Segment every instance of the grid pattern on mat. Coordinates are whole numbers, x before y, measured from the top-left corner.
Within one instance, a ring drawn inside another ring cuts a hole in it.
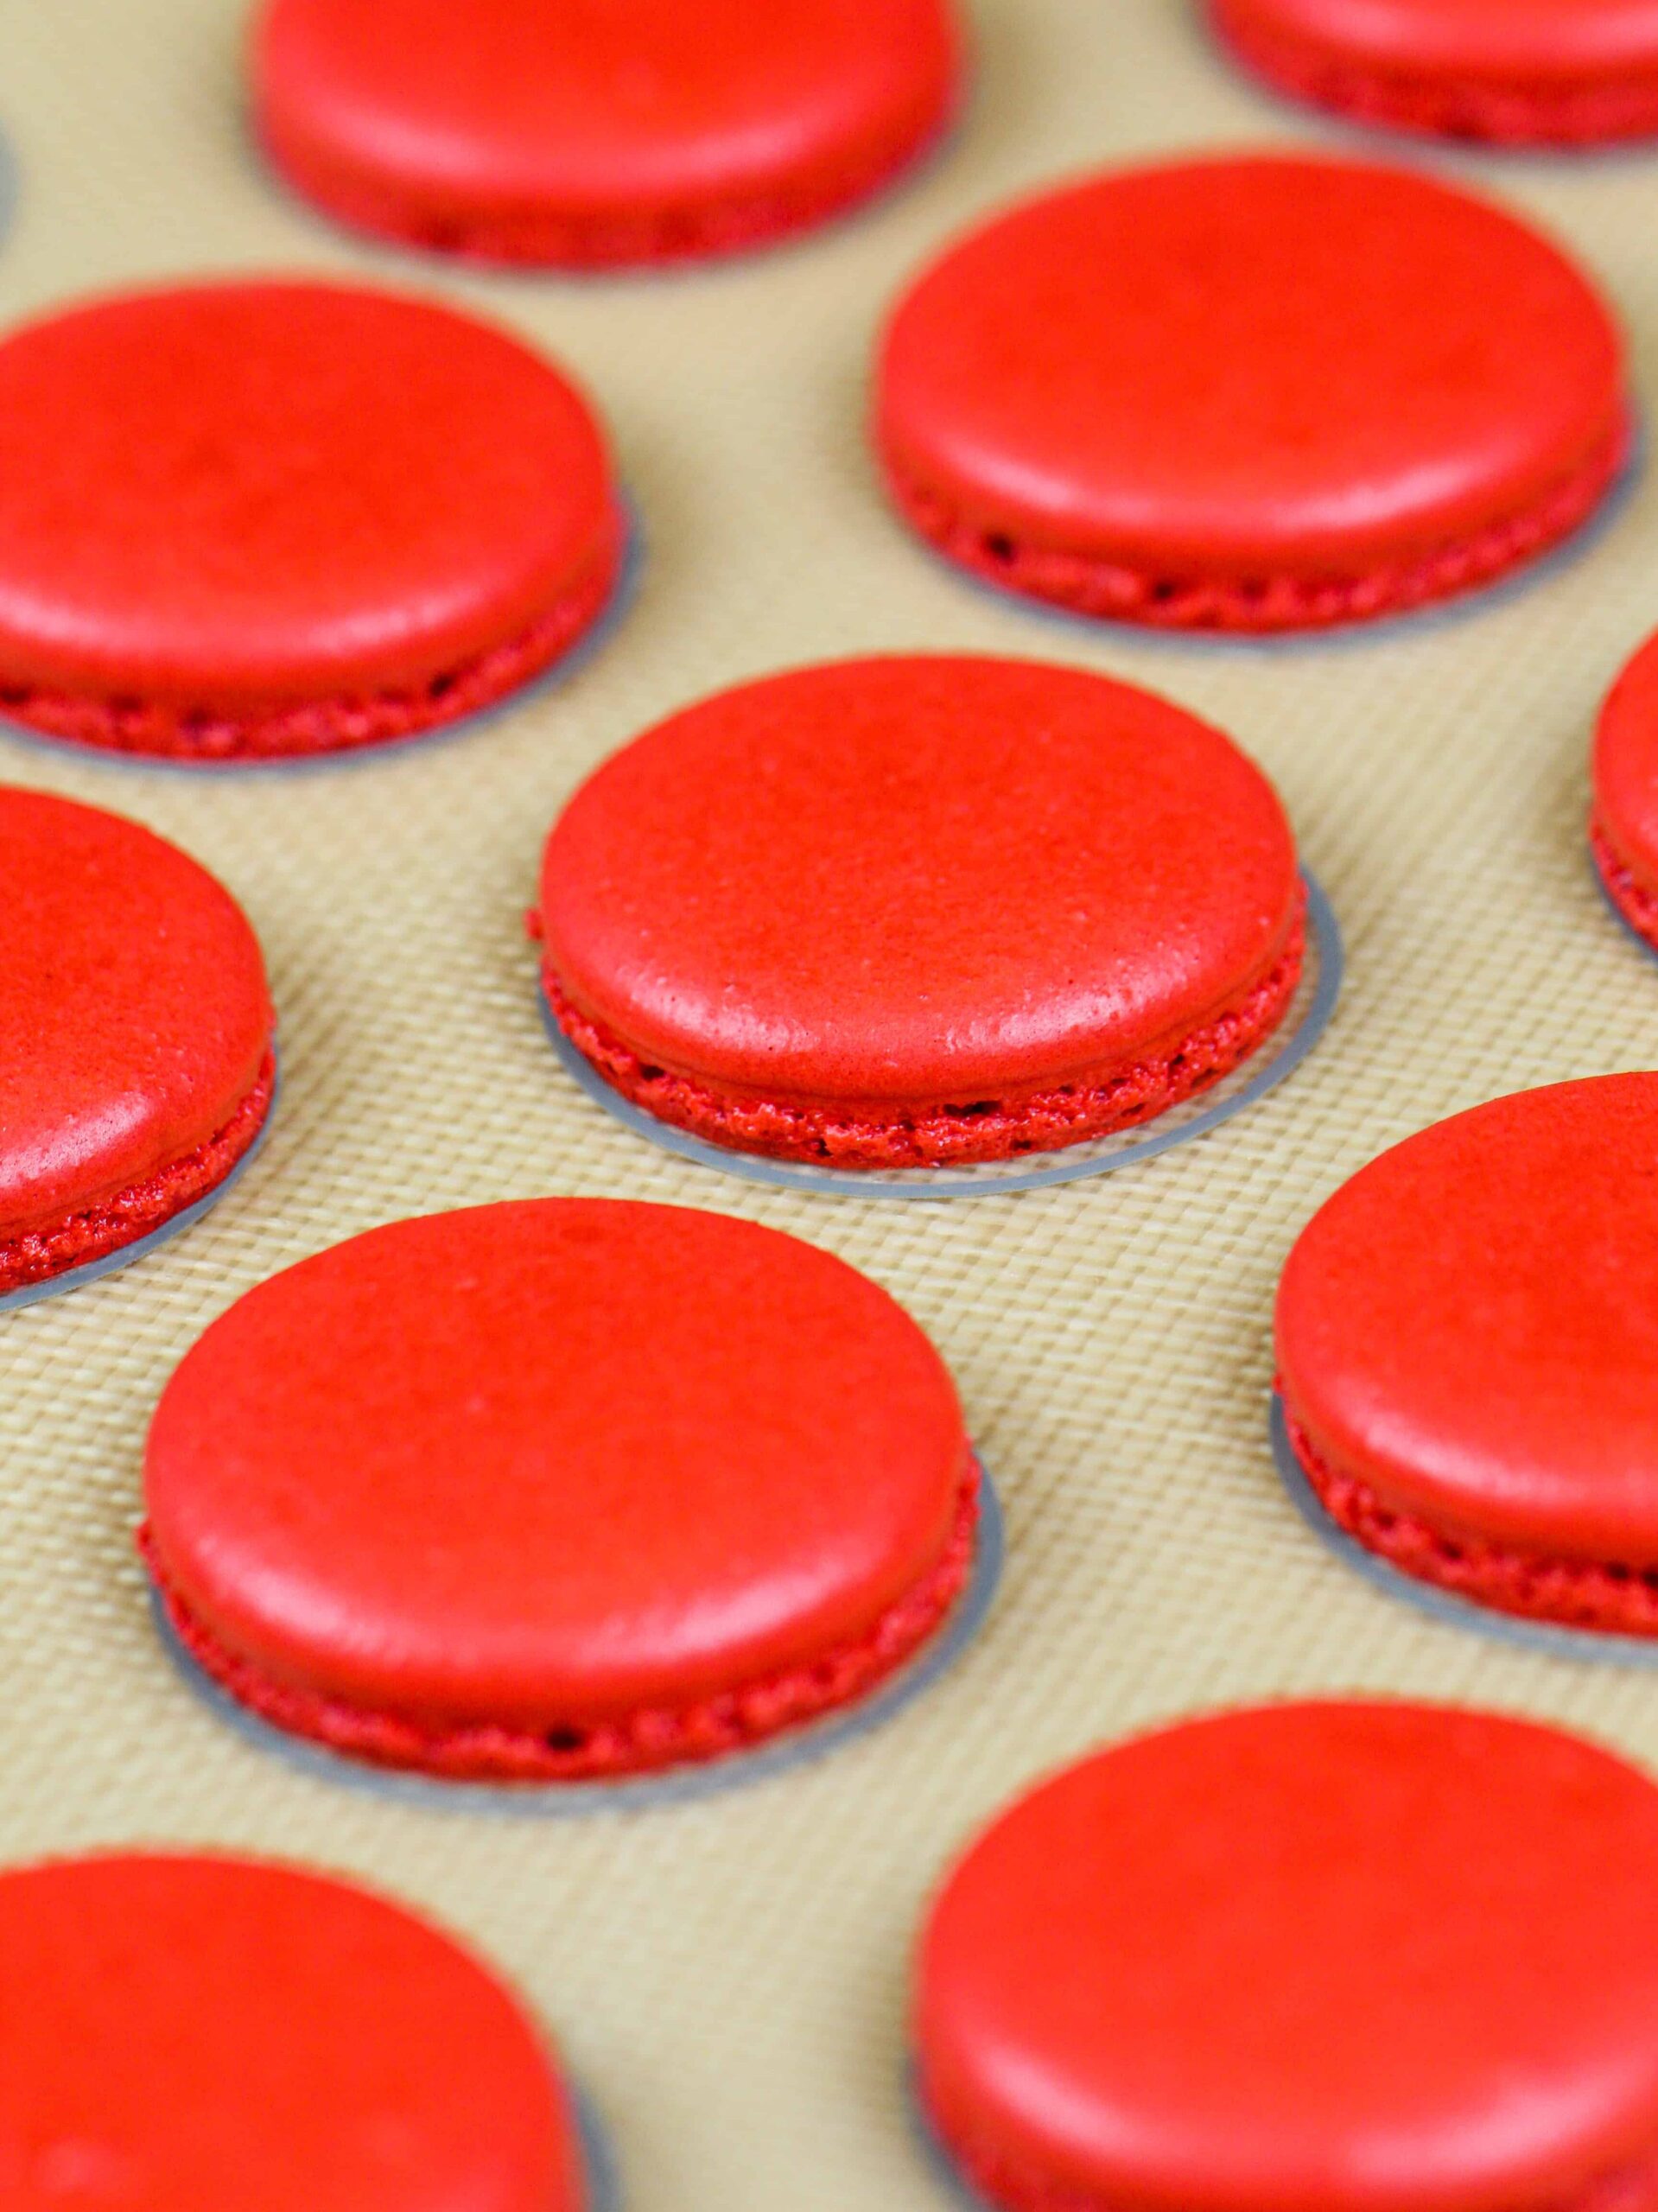
[[[1293,648],[1180,645],[1073,624],[985,595],[934,562],[885,516],[858,436],[866,359],[880,306],[935,245],[1010,194],[1092,162],[1197,143],[1360,141],[1252,92],[1208,51],[1182,0],[980,0],[981,93],[951,147],[894,199],[796,248],[672,276],[565,283],[454,272],[335,235],[270,184],[244,145],[238,90],[239,0],[56,0],[8,11],[0,111],[22,175],[16,226],[0,245],[0,315],[92,288],[206,268],[328,268],[443,291],[552,347],[603,397],[650,546],[632,612],[581,671],[442,743],[317,773],[219,781],[73,759],[0,736],[0,775],[121,808],[181,841],[235,888],[265,938],[283,1015],[286,1099],[270,1145],[239,1190],[190,1237],[125,1275],[0,1322],[0,1859],[140,1839],[254,1847],[359,1873],[455,1924],[490,1949],[557,2030],[615,2131],[631,2212],[925,2212],[941,2200],[904,2122],[901,2016],[908,1938],[935,1870],[1011,1791],[1102,1738],[1217,1702],[1333,1688],[1437,1694],[1555,1717],[1658,1764],[1658,1713],[1646,1675],[1570,1664],[1440,1626],[1345,1573],[1303,1526],[1276,1481],[1266,1437],[1269,1297],[1287,1244],[1319,1198],[1381,1146],[1451,1110],[1529,1082],[1658,1063],[1658,976],[1601,909],[1583,857],[1584,754],[1598,694],[1658,613],[1658,480],[1645,481],[1577,556],[1525,587],[1427,623]],[[548,1192],[628,1194],[728,1209],[812,1237],[877,1276],[931,1328],[953,1366],[1010,1515],[1010,1571],[991,1630],[949,1681],[884,1729],[809,1770],[675,1809],[560,1821],[413,1808],[308,1778],[257,1754],[194,1703],[159,1655],[130,1543],[146,1414],[171,1365],[213,1314],[274,1267],[402,1212]],[[1147,682],[1229,727],[1276,779],[1349,933],[1346,1003],[1318,1056],[1278,1094],[1216,1137],[1138,1172],[1030,1196],[934,1208],[807,1198],[707,1174],[631,1139],[560,1077],[542,1034],[520,912],[533,893],[539,832],[582,774],[649,720],[719,684],[816,655],[921,645],[1042,654]],[[1657,154],[1550,163],[1407,149],[1536,215],[1574,245],[1622,302],[1646,392],[1658,394]]]

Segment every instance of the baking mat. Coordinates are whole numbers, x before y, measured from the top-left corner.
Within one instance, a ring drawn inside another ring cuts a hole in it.
[[[1014,191],[1112,157],[1230,142],[1376,146],[1256,94],[1211,55],[1181,0],[981,0],[979,96],[950,148],[902,193],[808,244],[674,276],[572,282],[467,273],[351,244],[283,197],[245,149],[238,92],[240,0],[16,0],[0,14],[0,114],[21,177],[14,226],[0,242],[0,315],[9,318],[83,289],[209,269],[337,270],[429,289],[503,320],[571,363],[606,405],[650,550],[629,617],[581,671],[454,741],[307,777],[200,780],[0,742],[0,776],[119,808],[182,842],[234,888],[264,938],[283,1020],[285,1097],[262,1157],[207,1220],[143,1265],[0,1321],[0,1857],[136,1840],[245,1847],[355,1872],[461,1929],[491,1952],[558,2034],[612,2129],[630,2212],[939,2212],[943,2201],[905,2122],[902,2021],[907,1947],[936,1870],[1013,1789],[1102,1739],[1218,1702],[1315,1690],[1407,1691],[1555,1717],[1658,1766],[1658,1704],[1649,1675],[1527,1653],[1437,1623],[1368,1587],[1305,1528],[1275,1476],[1263,1421],[1275,1275],[1299,1225],[1340,1179],[1409,1130],[1509,1088],[1658,1061],[1658,976],[1605,914],[1583,859],[1585,746],[1599,693],[1658,615],[1658,483],[1642,480],[1607,529],[1532,585],[1431,622],[1272,652],[1062,626],[960,582],[886,518],[859,435],[867,358],[882,302],[937,244]],[[403,1212],[564,1191],[715,1206],[806,1235],[873,1274],[912,1309],[950,1359],[1009,1516],[1009,1569],[989,1628],[949,1678],[883,1728],[796,1772],[687,1805],[559,1824],[490,1820],[331,1786],[252,1750],[194,1700],[156,1644],[131,1541],[146,1415],[175,1360],[236,1294],[278,1266]],[[1103,1180],[961,1206],[817,1200],[702,1172],[628,1135],[558,1073],[525,981],[522,926],[543,829],[584,774],[644,726],[702,692],[805,658],[918,647],[1043,655],[1147,683],[1230,729],[1275,779],[1345,930],[1351,965],[1335,1026],[1292,1083],[1211,1140]],[[1623,305],[1647,403],[1658,390],[1658,154],[1553,162],[1406,150],[1536,215],[1575,247]]]

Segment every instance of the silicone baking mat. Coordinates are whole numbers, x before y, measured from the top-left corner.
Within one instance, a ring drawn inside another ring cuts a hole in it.
[[[500,318],[573,364],[607,407],[648,546],[632,612],[579,672],[441,743],[312,773],[213,778],[79,760],[0,735],[0,774],[123,810],[178,840],[224,877],[263,932],[282,1014],[286,1096],[265,1153],[209,1220],[131,1271],[0,1321],[0,1857],[141,1840],[245,1847],[358,1873],[461,1929],[497,1958],[559,2036],[614,2133],[629,2212],[924,2212],[943,2200],[905,2124],[902,2031],[906,1952],[938,1866],[1013,1790],[1103,1738],[1220,1702],[1316,1690],[1402,1691],[1552,1715],[1658,1765],[1658,1705],[1650,1675],[1524,1652],[1434,1621],[1347,1572],[1304,1525],[1276,1477],[1267,1434],[1270,1296],[1292,1236],[1322,1197],[1382,1146],[1505,1089],[1658,1061],[1658,975],[1600,905],[1584,858],[1585,753],[1596,700],[1626,652],[1658,620],[1658,482],[1639,482],[1607,526],[1534,582],[1437,620],[1285,649],[1166,642],[1058,620],[975,590],[916,546],[883,511],[860,436],[869,343],[884,302],[936,244],[1009,194],[1086,165],[1166,149],[1253,142],[1362,143],[1249,91],[1211,54],[1182,0],[981,0],[977,96],[952,144],[899,195],[805,245],[696,273],[585,283],[471,274],[351,244],[283,197],[247,150],[239,92],[239,0],[14,0],[0,28],[0,111],[20,172],[16,226],[0,245],[0,311],[7,319],[81,289],[204,269],[335,269],[434,290]],[[166,1374],[209,1319],[275,1267],[403,1212],[543,1192],[614,1193],[730,1210],[805,1236],[870,1271],[929,1326],[953,1367],[1009,1515],[1009,1571],[988,1632],[931,1694],[820,1763],[684,1806],[560,1821],[405,1804],[310,1777],[253,1749],[192,1698],[156,1643],[131,1545],[143,1427]],[[813,657],[920,645],[1043,655],[1144,681],[1228,727],[1274,777],[1348,933],[1346,999],[1321,1049],[1280,1091],[1210,1138],[1104,1181],[945,1206],[809,1197],[709,1173],[630,1136],[562,1075],[543,1037],[523,924],[542,831],[580,777],[653,717],[730,681]],[[1529,211],[1574,246],[1622,303],[1645,391],[1658,389],[1658,153],[1552,163],[1403,149]]]

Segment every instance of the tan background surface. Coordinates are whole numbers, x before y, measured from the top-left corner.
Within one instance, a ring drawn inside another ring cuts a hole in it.
[[[106,1284],[0,1321],[0,1858],[141,1840],[245,1846],[358,1872],[454,1923],[492,1952],[558,2032],[615,2128],[632,2212],[918,2212],[940,2200],[905,2133],[900,2094],[905,1955],[918,1910],[939,1865],[1012,1790],[1104,1738],[1223,1700],[1338,1688],[1421,1692],[1559,1716],[1658,1764],[1658,1680],[1510,1651],[1375,1594],[1312,1540],[1278,1489],[1263,1437],[1270,1294],[1287,1244],[1319,1198],[1383,1144],[1462,1105],[1536,1081],[1658,1061],[1658,976],[1600,911],[1582,855],[1585,743],[1598,695],[1658,613],[1658,482],[1648,481],[1577,558],[1521,591],[1427,625],[1290,651],[1155,642],[995,603],[931,563],[883,513],[858,436],[865,357],[880,306],[935,243],[1016,188],[1115,155],[1244,139],[1348,138],[1254,95],[1209,54],[1180,0],[981,0],[981,91],[956,143],[899,197],[803,246],[702,274],[582,283],[467,275],[353,245],[286,200],[257,170],[240,133],[236,0],[12,0],[0,23],[0,108],[23,175],[16,226],[0,247],[0,316],[92,287],[205,268],[330,267],[441,289],[504,319],[569,360],[605,402],[651,545],[639,597],[621,629],[576,678],[441,745],[313,774],[220,780],[73,760],[0,736],[0,774],[124,810],[184,842],[241,896],[266,942],[283,1018],[288,1092],[273,1141],[238,1193],[185,1242]],[[130,1541],[146,1415],[172,1363],[232,1298],[276,1266],[403,1211],[557,1191],[626,1194],[744,1211],[837,1249],[908,1302],[950,1358],[1011,1515],[1011,1569],[991,1631],[948,1682],[883,1731],[811,1769],[685,1808],[562,1821],[407,1808],[298,1775],[248,1747],[191,1700],[153,1642]],[[1139,1171],[1048,1193],[942,1206],[791,1197],[677,1164],[617,1129],[559,1074],[539,1031],[520,922],[543,828],[581,774],[651,718],[727,681],[815,656],[924,645],[1043,654],[1145,680],[1228,725],[1274,777],[1346,924],[1353,962],[1345,1007],[1320,1053],[1281,1093],[1214,1138]],[[1658,155],[1565,163],[1447,158],[1572,239],[1621,301],[1648,393],[1658,378]]]

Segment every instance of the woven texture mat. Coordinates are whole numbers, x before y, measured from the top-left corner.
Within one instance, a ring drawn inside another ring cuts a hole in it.
[[[1440,619],[1293,648],[1154,641],[998,602],[933,563],[885,513],[860,435],[867,359],[882,304],[941,240],[1011,194],[1089,164],[1172,147],[1355,139],[1253,93],[1210,53],[1181,0],[981,0],[979,95],[952,145],[895,198],[803,245],[703,272],[587,283],[480,276],[353,245],[292,204],[259,169],[243,137],[238,0],[16,0],[0,31],[0,110],[22,180],[15,226],[0,245],[0,314],[8,319],[82,289],[205,269],[332,269],[432,289],[499,317],[573,365],[607,408],[649,549],[632,611],[578,672],[442,743],[320,772],[220,779],[73,759],[0,734],[0,774],[126,811],[184,844],[235,890],[264,938],[282,1016],[287,1090],[271,1142],[235,1195],[188,1237],[111,1281],[0,1321],[0,1857],[139,1841],[242,1847],[358,1873],[457,1927],[494,1955],[558,2035],[615,2133],[630,2212],[920,2212],[941,2199],[905,2129],[902,2026],[907,1948],[940,1865],[1011,1792],[1102,1739],[1219,1702],[1332,1689],[1416,1693],[1553,1716],[1658,1764],[1653,1677],[1510,1649],[1380,1595],[1326,1554],[1280,1490],[1265,1438],[1271,1293],[1287,1247],[1316,1203],[1376,1150],[1428,1122],[1510,1088],[1658,1061],[1658,974],[1602,911],[1584,856],[1585,747],[1597,701],[1623,656],[1658,620],[1658,482],[1639,484],[1608,524],[1540,577]],[[144,1424],[168,1372],[212,1317],[270,1270],[402,1213],[551,1192],[631,1195],[749,1214],[833,1249],[892,1288],[943,1347],[1009,1510],[1010,1570],[990,1630],[950,1678],[886,1726],[813,1766],[687,1806],[562,1820],[409,1806],[306,1776],[250,1747],[195,1703],[161,1656],[131,1546]],[[918,646],[1047,656],[1145,682],[1229,728],[1274,777],[1347,928],[1352,969],[1335,1029],[1290,1084],[1219,1135],[1136,1171],[1045,1193],[933,1206],[777,1193],[675,1161],[618,1128],[558,1071],[541,1029],[522,920],[545,826],[580,778],[651,719],[728,682],[816,657]],[[1658,153],[1580,162],[1430,157],[1541,219],[1575,247],[1621,302],[1647,389],[1658,376]]]

